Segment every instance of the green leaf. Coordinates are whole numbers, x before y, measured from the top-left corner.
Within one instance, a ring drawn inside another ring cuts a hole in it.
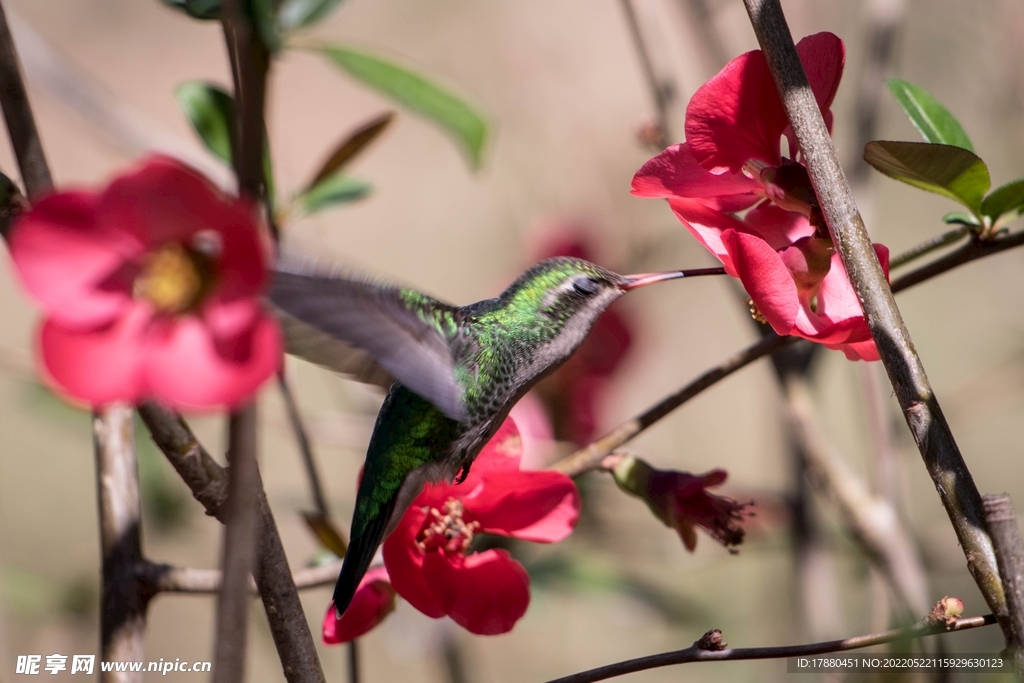
[[[402,67],[367,53],[340,46],[331,46],[320,49],[337,66],[370,87],[375,89],[409,110],[418,114],[444,128],[465,150],[474,169],[479,168],[487,127],[482,116],[459,98],[425,78]]]
[[[221,4],[220,0],[160,0],[166,5],[184,12],[194,18],[204,20],[210,20],[219,18]]]
[[[307,26],[320,20],[330,13],[340,5],[341,0],[286,0],[278,11],[278,23],[282,30],[287,30]]]
[[[914,126],[928,142],[959,147],[973,152],[973,146],[965,131],[953,115],[927,92],[921,87],[900,79],[890,78],[886,82],[891,92]]]
[[[1002,185],[991,192],[983,201],[981,207],[982,213],[990,218],[993,222],[1004,214],[1012,212],[1019,212],[1024,205],[1024,177]]]
[[[366,197],[372,190],[372,186],[364,181],[338,173],[321,181],[297,197],[297,200],[305,213],[311,214],[333,205],[355,201]]]
[[[980,225],[976,217],[970,214],[962,212],[949,212],[943,216],[942,220],[947,224],[957,224],[965,226],[977,227]]]
[[[234,103],[231,95],[218,86],[198,81],[189,81],[179,85],[175,91],[175,97],[196,132],[208,150],[230,166],[232,162],[232,133],[235,123]],[[263,165],[267,191],[267,199],[272,208],[274,204],[275,191],[272,164],[268,140],[265,134],[264,143]]]
[[[243,9],[257,31],[263,43],[270,52],[276,52],[282,45],[281,29],[278,22],[275,10],[275,0],[242,0]]]
[[[197,81],[189,81],[179,85],[175,91],[176,100],[205,146],[216,156],[230,165],[232,157],[231,147],[232,131],[234,123],[234,105],[232,97],[224,90],[214,85]]]
[[[888,176],[919,188],[946,196],[965,205],[976,214],[980,213],[982,199],[991,184],[986,164],[971,151],[955,146],[921,143],[889,141],[872,141],[865,146],[864,159],[875,168]]]

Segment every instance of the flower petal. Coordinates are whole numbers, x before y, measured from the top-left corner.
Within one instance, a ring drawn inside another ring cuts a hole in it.
[[[10,252],[24,286],[43,306],[51,318],[66,327],[96,327],[109,323],[131,303],[131,281],[113,279],[129,261],[142,253],[144,246],[137,238],[117,225],[100,225],[95,220],[96,195],[86,192],[63,192],[43,198],[18,220],[11,231]]]
[[[802,238],[813,236],[815,230],[806,216],[796,212],[788,211],[766,201],[754,208],[744,216],[743,222],[748,228],[747,232],[752,232],[763,238],[776,252],[786,248]]]
[[[721,261],[728,274],[734,277],[738,277],[732,257],[722,239],[722,234],[728,230],[746,232],[744,224],[737,219],[705,205],[695,200],[671,199],[669,204],[676,216],[698,241],[716,257]]]
[[[119,318],[108,327],[88,331],[69,329],[52,320],[46,320],[39,334],[39,357],[45,374],[56,384],[59,390],[72,398],[94,405],[102,405],[117,401],[134,402],[145,396],[146,388],[143,370],[145,358],[144,328],[152,317],[147,307],[137,303],[128,314]]]
[[[845,48],[842,40],[830,32],[822,32],[801,38],[796,47],[805,72],[819,106],[823,113],[828,111],[838,89],[845,63]]]
[[[322,639],[325,644],[335,644],[349,642],[367,633],[382,621],[395,607],[395,592],[390,583],[386,568],[379,566],[370,569],[362,579],[349,606],[342,617],[338,618],[333,602],[329,606],[322,625]]]
[[[481,450],[471,468],[471,476],[493,471],[504,472],[518,472],[522,450],[522,440],[516,424],[512,419],[506,417],[498,430]],[[465,493],[467,489],[460,489],[460,493]]]
[[[701,166],[716,175],[726,173],[739,174],[744,164],[751,159],[758,159],[770,165],[777,165],[782,161],[779,152],[781,134],[788,123],[761,50],[755,50],[734,58],[714,77],[698,89],[688,104],[686,112],[685,135],[694,157]]]
[[[631,193],[636,196],[655,198],[707,198],[730,197],[731,211],[738,211],[748,207],[757,201],[760,183],[747,177],[741,173],[717,175],[710,173],[698,164],[686,142],[671,146],[644,164],[633,178]]]
[[[282,344],[276,321],[268,316],[262,316],[251,330],[239,336],[228,345],[217,344],[208,327],[197,317],[186,317],[173,322],[161,337],[153,339],[146,365],[146,377],[152,397],[184,408],[203,409],[237,405],[249,398],[280,366],[282,359]]]
[[[723,243],[732,255],[738,275],[751,298],[762,314],[777,333],[781,335],[790,334],[801,308],[795,283],[779,255],[762,238],[733,231],[726,231],[722,237]]]
[[[445,593],[449,617],[472,633],[480,635],[494,635],[508,632],[525,613],[530,602],[529,577],[525,569],[504,550],[490,550],[466,557],[457,569],[440,558],[428,558],[425,569],[429,580]]]
[[[735,58],[718,74],[696,92],[687,107],[685,128],[687,140],[698,163],[712,173],[738,172],[749,159],[757,159],[774,166],[781,162],[780,141],[788,123],[774,84],[761,51],[755,50]],[[842,74],[845,56],[842,41],[832,33],[821,33],[803,38],[796,47],[827,125],[831,124],[832,115],[829,107],[835,95]]]
[[[420,507],[411,507],[405,514],[393,533],[388,536],[383,545],[382,552],[385,564],[395,591],[421,613],[433,618],[439,618],[447,614],[443,605],[424,575],[423,568],[426,554],[416,543],[417,537],[427,518],[427,512]],[[431,555],[440,554],[432,550]]]
[[[538,542],[556,542],[568,536],[577,524],[581,502],[579,493],[571,478],[559,472],[546,470],[540,471],[496,472],[484,475],[483,485],[463,501],[469,518],[480,523],[482,531]]]

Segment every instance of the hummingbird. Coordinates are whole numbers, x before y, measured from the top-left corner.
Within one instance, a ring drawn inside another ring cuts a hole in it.
[[[278,264],[268,299],[278,311],[289,353],[387,389],[370,440],[353,514],[349,545],[332,598],[339,617],[345,611],[379,547],[427,482],[464,480],[476,456],[495,433],[515,403],[542,378],[556,369],[579,347],[602,312],[624,293],[649,284],[689,276],[722,273],[722,268],[621,275],[578,258],[560,257],[541,261],[527,270],[497,297],[462,306],[449,305],[416,290],[356,279],[286,258]]]

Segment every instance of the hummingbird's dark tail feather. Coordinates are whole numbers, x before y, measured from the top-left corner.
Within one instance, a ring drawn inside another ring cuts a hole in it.
[[[398,501],[397,494],[381,505],[377,515],[369,520],[361,534],[352,537],[344,558],[342,568],[333,595],[333,600],[338,616],[342,615],[348,607],[379,546],[385,537],[390,519]]]

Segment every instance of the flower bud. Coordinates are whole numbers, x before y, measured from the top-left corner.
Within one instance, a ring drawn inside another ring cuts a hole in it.
[[[720,469],[697,475],[679,471],[656,469],[641,459],[625,455],[616,455],[606,460],[606,467],[611,470],[616,482],[621,489],[643,500],[655,516],[667,526],[676,530],[687,549],[692,552],[696,545],[696,526],[702,527],[717,541],[731,550],[742,542],[745,533],[739,523],[748,514],[745,510],[749,504],[741,504],[732,499],[708,493],[706,488],[720,485],[727,479],[727,473]]]

